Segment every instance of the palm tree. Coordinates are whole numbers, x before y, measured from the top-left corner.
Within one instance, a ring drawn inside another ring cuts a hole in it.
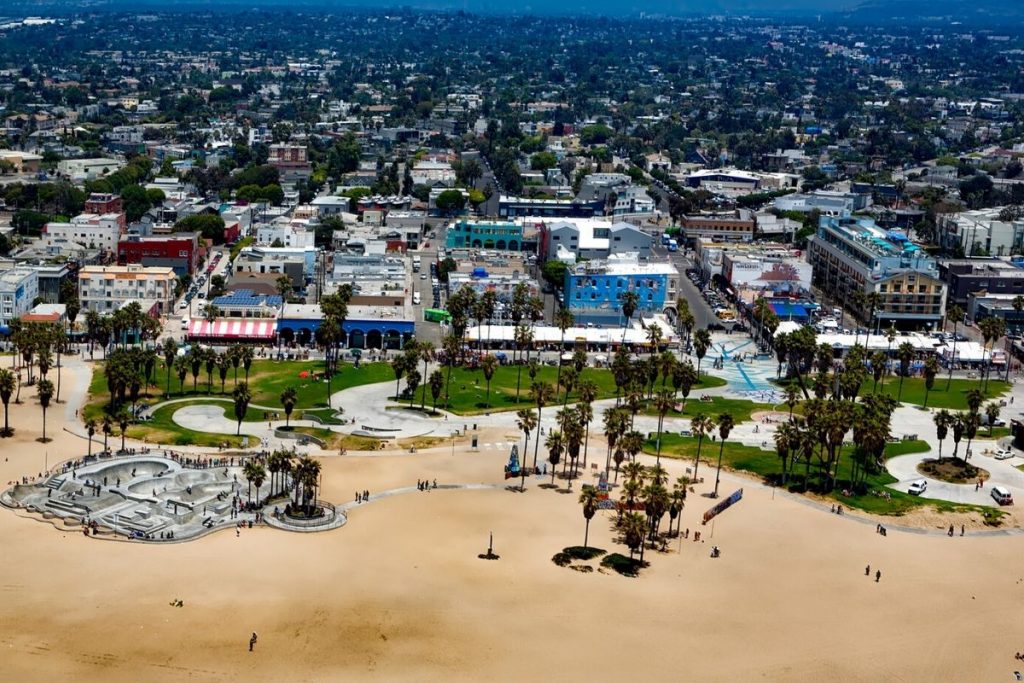
[[[949,372],[946,389],[947,393],[950,389],[952,377],[954,367],[956,363],[956,350],[958,327],[960,323],[964,321],[964,311],[959,306],[954,304],[947,310],[946,320],[948,321],[952,319],[954,324],[953,337],[953,343],[949,366]]]
[[[699,382],[701,362],[711,345],[711,339],[710,332],[706,329],[701,329],[694,332],[693,339],[694,354],[698,357],[697,372],[698,382]]]
[[[629,323],[633,314],[637,309],[640,303],[638,294],[635,291],[629,290],[620,295],[620,305],[622,313],[624,317],[622,343],[624,344]]]
[[[16,389],[16,378],[14,373],[6,369],[0,370],[0,401],[2,401],[4,408],[4,427],[2,432],[0,432],[0,436],[5,437],[9,437],[13,435],[13,431],[9,425],[9,402]]]
[[[874,352],[870,358],[872,372],[874,383],[872,393],[877,393],[879,382],[883,377],[887,368],[888,357],[885,352],[880,350]],[[884,390],[884,381],[882,385]]]
[[[625,434],[627,426],[626,415],[622,409],[613,407],[605,409],[603,416],[603,429],[608,445],[606,458],[605,477],[606,481],[610,472],[610,466],[612,455],[616,450],[616,446],[619,439]]]
[[[784,403],[789,407],[789,419],[791,423],[793,420],[793,412],[796,406],[800,403],[801,395],[799,387],[791,383],[786,386],[784,391],[785,397]]]
[[[599,390],[597,384],[590,380],[585,380],[580,383],[578,388],[579,396],[579,402],[577,406],[577,411],[585,429],[584,442],[583,467],[586,468],[589,442],[589,427],[594,417],[592,403],[596,399]]]
[[[126,452],[125,442],[127,429],[130,425],[131,421],[131,417],[127,410],[121,410],[116,417],[117,422],[119,426],[122,443],[121,453]]]
[[[552,477],[551,484],[554,485],[555,478],[557,467],[560,461],[564,445],[561,432],[557,430],[553,430],[548,433],[547,439],[545,441],[545,446],[548,450],[548,461],[552,466]]]
[[[656,463],[659,467],[660,465],[661,439],[665,417],[670,409],[672,408],[675,402],[671,394],[667,391],[661,391],[657,396],[655,403],[658,414],[658,424],[656,448]]]
[[[289,428],[290,416],[293,411],[297,401],[297,393],[294,387],[286,387],[281,393],[279,398],[286,417],[286,428]]]
[[[935,356],[931,354],[925,361],[923,367],[923,372],[925,380],[925,385],[926,393],[923,407],[927,409],[929,395],[934,386],[936,376],[939,370],[939,365]]]
[[[650,345],[650,353],[653,357],[658,352],[663,335],[660,327],[657,324],[653,323],[646,328],[648,344]]]
[[[676,522],[677,518],[681,519],[680,515],[684,508],[687,495],[687,488],[689,484],[689,479],[684,475],[678,478],[675,482],[671,496],[668,510],[670,517],[670,524],[668,533],[671,537],[673,533],[673,523]],[[678,535],[679,526],[676,524],[675,535]]]
[[[415,348],[420,360],[422,360],[424,367],[421,377],[429,379],[428,364],[434,360],[436,354],[436,350],[433,344],[427,341],[416,342]],[[426,390],[421,395],[421,409],[425,409]]]
[[[558,367],[556,379],[556,389],[561,386],[562,356],[565,350],[565,334],[568,329],[574,325],[575,321],[573,314],[568,308],[560,308],[554,318],[555,325],[561,330],[561,342],[559,348],[559,352]]]
[[[46,413],[54,393],[54,386],[52,382],[46,379],[42,379],[38,382],[37,389],[37,397],[41,406],[43,415],[43,423],[42,436],[40,440],[43,444],[50,441],[46,436]]]
[[[250,370],[255,357],[253,347],[249,345],[244,345],[239,348],[239,353],[244,372],[245,383],[248,382]]]
[[[710,416],[706,414],[700,414],[691,419],[691,432],[698,438],[697,448],[695,456],[693,480],[698,481],[697,475],[698,471],[703,439],[714,430],[714,422]]]
[[[517,411],[517,418],[516,422],[517,426],[524,434],[524,438],[523,455],[520,459],[520,468],[522,479],[520,490],[525,490],[525,484],[526,470],[525,459],[527,451],[530,434],[537,426],[537,416],[532,409],[525,408]]]
[[[236,435],[240,435],[240,429],[241,423],[244,419],[250,402],[252,397],[248,387],[247,382],[242,382],[233,390],[234,412],[237,423]]]
[[[255,461],[250,459],[245,462],[243,466],[243,475],[248,483],[247,498],[250,503],[251,501],[251,493],[253,481],[256,477],[256,469],[258,465]]]
[[[939,454],[938,461],[942,462],[942,450],[943,444],[953,420],[952,414],[948,410],[942,409],[935,413],[933,420],[936,427],[936,436],[939,442]]]
[[[406,379],[406,383],[407,389],[410,395],[410,409],[414,406],[415,394],[419,386],[422,379],[418,370],[412,367],[407,374]]]
[[[620,527],[624,542],[630,550],[630,559],[632,560],[635,552],[639,549],[641,553],[641,562],[644,541],[647,531],[646,521],[644,517],[638,513],[634,512],[628,512],[621,520]]]
[[[914,346],[909,342],[904,342],[898,347],[897,356],[900,362],[900,379],[897,398],[897,403],[901,402],[902,388],[905,377],[909,374],[910,364],[914,357],[915,353]]]
[[[403,376],[408,369],[408,356],[404,355],[399,355],[392,359],[390,363],[396,379],[396,392],[395,399],[398,400],[400,396],[400,382]]]
[[[598,508],[598,500],[596,488],[589,486],[584,486],[579,497],[579,502],[582,506],[583,514],[586,524],[585,528],[584,549],[588,548],[589,525]]]
[[[480,364],[486,383],[486,393],[485,408],[490,408],[489,398],[491,381],[498,366],[498,359],[493,355],[488,353],[481,359]]]
[[[1001,411],[999,403],[995,401],[991,401],[985,405],[985,414],[988,421],[989,431],[989,436],[991,436],[997,419]]]
[[[712,497],[717,499],[721,467],[725,443],[734,425],[734,421],[731,415],[727,413],[721,413],[717,419],[720,441],[720,450],[714,491]]]
[[[514,339],[514,348],[521,354],[521,349],[525,347],[528,355],[529,353],[529,347],[532,343],[534,336],[533,329],[524,325],[519,325],[515,328]],[[521,383],[521,376],[523,365],[521,356],[517,366],[516,404],[519,404]]]
[[[217,355],[216,362],[219,378],[221,382],[221,394],[223,395],[225,391],[226,380],[230,365],[230,360],[225,352]]]
[[[88,450],[87,455],[91,458],[91,450],[93,441],[93,437],[97,429],[97,424],[95,419],[91,418],[85,421],[85,426],[88,436]]]
[[[428,384],[432,398],[432,410],[436,413],[437,402],[440,397],[443,390],[445,381],[443,372],[439,369],[435,369],[430,375],[428,379]]]
[[[113,430],[113,426],[114,422],[112,417],[108,414],[104,413],[102,417],[102,431],[104,435],[104,452],[108,452],[108,438],[111,434]]]
[[[953,434],[954,448],[953,459],[956,460],[959,448],[959,444],[963,436],[966,425],[963,413],[957,413],[952,416],[950,427],[951,427]],[[966,457],[963,462],[966,464]]]
[[[550,384],[542,381],[534,381],[531,385],[531,392],[533,397],[534,403],[537,408],[537,424],[540,425],[542,418],[542,410],[545,404],[549,403],[554,395],[554,389]],[[533,460],[533,468],[536,468],[537,457],[540,438],[535,440],[535,450]]]
[[[645,439],[644,435],[640,431],[632,430],[623,435],[620,441],[621,451],[630,456],[630,464],[639,464],[635,462],[636,455],[641,453]],[[620,461],[617,456],[616,461],[616,480],[617,482],[618,469]]]
[[[177,361],[175,367],[179,381],[181,395],[184,396],[184,384],[188,371],[186,361],[182,358]]]

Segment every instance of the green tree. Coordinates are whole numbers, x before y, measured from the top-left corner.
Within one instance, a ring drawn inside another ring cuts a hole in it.
[[[250,402],[252,397],[246,382],[243,382],[234,388],[233,394],[234,412],[237,423],[236,435],[240,435],[240,426],[245,417]]]
[[[42,409],[43,419],[42,437],[39,439],[43,443],[47,443],[51,440],[46,437],[46,414],[52,398],[54,394],[54,386],[52,382],[45,379],[40,379],[37,385],[37,398]]]
[[[290,416],[294,409],[297,399],[297,393],[294,387],[287,387],[280,393],[280,401],[286,416],[286,428],[289,427]]]

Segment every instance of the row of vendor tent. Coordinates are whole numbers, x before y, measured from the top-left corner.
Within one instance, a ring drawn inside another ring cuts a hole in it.
[[[589,347],[615,347],[621,344],[637,347],[649,345],[649,335],[647,329],[653,324],[661,329],[661,346],[676,346],[680,337],[662,317],[644,318],[627,328],[624,336],[622,327],[568,327],[564,334],[558,327],[547,325],[533,326],[534,345],[558,345],[564,341],[566,345],[575,344],[585,344]],[[487,345],[511,348],[515,340],[515,325],[483,325],[468,328],[466,332],[467,341],[475,342],[481,340]]]
[[[816,334],[817,344],[826,344],[845,353],[857,343],[872,352],[880,350],[894,353],[903,343],[908,343],[920,354],[935,354],[945,363],[953,362],[958,363],[977,364],[989,362],[995,365],[1006,364],[1006,352],[1000,348],[990,349],[977,342],[971,341],[946,341],[927,334],[910,332],[898,334],[891,343],[885,334],[851,334],[826,332]],[[801,325],[786,321],[780,323],[774,335],[790,333],[800,329]]]

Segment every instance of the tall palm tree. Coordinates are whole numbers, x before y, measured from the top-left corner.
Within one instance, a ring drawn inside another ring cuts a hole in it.
[[[609,407],[603,412],[603,429],[608,445],[606,458],[605,477],[606,482],[609,475],[612,455],[616,448],[617,442],[626,433],[627,425],[626,414],[621,408]]]
[[[629,512],[623,516],[620,526],[624,542],[630,550],[630,559],[632,560],[635,553],[639,548],[641,554],[641,563],[642,561],[643,546],[647,531],[646,519],[638,513],[634,512]]]
[[[243,466],[243,477],[248,481],[247,500],[251,503],[251,494],[253,481],[256,477],[256,473],[257,463],[253,459],[246,460]]]
[[[596,383],[591,380],[583,380],[578,387],[579,399],[577,409],[579,416],[585,427],[584,443],[583,464],[584,470],[586,467],[589,442],[589,428],[594,416],[592,404],[598,394],[598,387]]]
[[[400,396],[400,382],[403,376],[408,369],[408,357],[403,354],[397,356],[390,361],[390,364],[395,376],[396,382],[396,390],[395,399],[398,400]]]
[[[952,320],[954,325],[953,334],[953,343],[949,365],[949,372],[946,390],[948,392],[950,388],[954,367],[956,363],[956,348],[959,324],[964,321],[964,310],[955,304],[947,310],[946,321]]]
[[[991,401],[985,405],[985,414],[988,422],[989,432],[989,436],[991,437],[995,423],[1001,411],[999,403],[995,401]]]
[[[524,408],[517,411],[517,418],[516,422],[517,426],[524,434],[524,444],[520,461],[520,469],[522,478],[520,490],[525,490],[526,467],[525,461],[530,435],[537,427],[537,416],[532,409]]]
[[[126,452],[125,442],[127,429],[130,425],[131,421],[131,417],[127,410],[122,410],[117,414],[116,419],[119,425],[122,444],[121,453]]]
[[[236,435],[240,435],[240,429],[241,423],[244,419],[250,402],[252,397],[248,387],[247,382],[243,382],[234,388],[233,392],[234,412],[237,423]]]
[[[930,355],[925,361],[923,365],[923,371],[925,382],[925,398],[923,407],[927,410],[929,395],[934,386],[936,377],[938,373],[939,369],[938,361],[934,355]]]
[[[0,401],[2,401],[4,408],[4,427],[2,432],[0,432],[0,436],[7,437],[13,435],[13,431],[9,425],[9,402],[16,389],[16,379],[15,375],[12,371],[5,369],[0,369]]]
[[[561,333],[561,342],[559,348],[558,368],[556,379],[556,389],[561,386],[562,360],[562,356],[565,351],[565,334],[568,329],[574,325],[575,319],[571,311],[567,308],[562,307],[555,313],[554,320],[555,324],[559,329]]]
[[[727,413],[721,413],[716,420],[718,428],[720,440],[720,450],[716,474],[715,487],[712,495],[713,499],[718,497],[718,489],[720,478],[720,474],[725,442],[734,426],[734,421],[731,415]]]
[[[650,354],[653,356],[658,353],[663,335],[661,328],[657,324],[653,323],[646,328],[648,345],[650,345]]]
[[[639,454],[642,450],[645,439],[644,435],[640,431],[632,430],[623,435],[620,440],[621,450],[630,457],[630,464],[638,464],[635,460],[637,454]],[[618,472],[620,461],[616,457],[616,482],[617,480]]]
[[[903,384],[905,377],[909,374],[910,364],[915,355],[915,350],[913,345],[909,342],[904,342],[897,348],[897,354],[900,364],[900,378],[897,398],[897,402],[901,402]]]
[[[46,379],[42,379],[38,382],[37,389],[37,397],[42,408],[43,420],[42,436],[40,440],[43,444],[51,441],[46,436],[46,413],[54,393],[54,386],[52,382]]]
[[[655,403],[658,415],[658,424],[656,448],[656,464],[660,467],[661,438],[664,424],[664,420],[669,410],[673,407],[675,402],[673,396],[667,391],[662,391],[656,396]]]
[[[542,410],[545,404],[549,403],[552,399],[554,395],[554,389],[550,384],[542,381],[534,381],[531,385],[531,392],[537,411],[537,421],[538,427],[541,423],[542,417]],[[535,440],[535,448],[533,460],[533,468],[536,468],[537,457],[540,438]]]
[[[516,325],[514,336],[514,348],[521,354],[521,349],[525,348],[529,354],[529,346],[533,343],[534,333],[532,328],[525,325]],[[524,365],[520,355],[520,361],[517,365],[516,405],[520,399],[521,377],[523,365]]]
[[[103,444],[104,448],[104,452],[108,452],[108,439],[113,430],[114,421],[111,415],[104,413],[102,417],[101,424],[102,431],[104,435],[104,440]]]
[[[620,307],[624,318],[622,342],[624,345],[627,330],[632,316],[637,309],[640,303],[639,296],[635,291],[629,290],[620,295]]]
[[[286,428],[290,427],[290,416],[293,411],[297,401],[297,393],[294,387],[286,387],[281,393],[279,398],[284,412],[286,416]]]
[[[702,444],[705,437],[713,431],[714,427],[714,422],[710,416],[706,414],[700,414],[691,419],[691,431],[698,439],[694,465],[693,481],[698,481],[697,475],[699,467]]]
[[[87,455],[91,458],[91,450],[93,442],[93,437],[97,429],[97,424],[95,419],[91,418],[85,421],[85,426],[88,437],[88,450]]]
[[[428,366],[434,359],[436,354],[436,350],[433,344],[428,341],[420,341],[416,343],[416,351],[420,360],[423,362],[424,369],[422,375],[423,378],[429,378]],[[421,409],[425,409],[426,390],[421,394]]]
[[[545,441],[545,446],[548,450],[548,461],[552,466],[551,476],[552,476],[551,484],[554,485],[557,467],[560,461],[564,446],[561,432],[557,430],[551,430],[548,435]]]
[[[693,342],[694,354],[698,358],[697,371],[698,383],[700,375],[700,368],[702,360],[711,346],[711,339],[710,332],[706,329],[699,329],[693,333]]]
[[[493,355],[489,353],[481,358],[480,366],[486,382],[486,393],[485,408],[490,408],[490,401],[489,403],[491,381],[495,373],[498,366],[498,359]]]
[[[582,506],[583,515],[585,519],[585,528],[584,549],[588,548],[589,529],[589,525],[598,508],[598,498],[596,488],[589,486],[585,486],[582,490],[579,497],[579,502]]]
[[[947,436],[950,427],[954,419],[952,414],[948,410],[942,409],[934,413],[933,420],[936,427],[936,437],[939,442],[939,452],[938,461],[942,462],[942,451],[943,443]]]
[[[437,403],[443,391],[445,381],[443,372],[439,369],[435,369],[430,375],[428,379],[428,384],[432,399],[432,411],[436,413],[437,407]]]

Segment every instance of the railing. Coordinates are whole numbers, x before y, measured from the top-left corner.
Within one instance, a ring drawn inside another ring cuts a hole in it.
[[[318,500],[314,502],[314,506],[322,509],[324,513],[314,518],[296,517],[291,514],[283,513],[280,516],[285,519],[287,524],[295,527],[312,528],[331,524],[335,521],[337,513],[334,505],[325,501]]]

